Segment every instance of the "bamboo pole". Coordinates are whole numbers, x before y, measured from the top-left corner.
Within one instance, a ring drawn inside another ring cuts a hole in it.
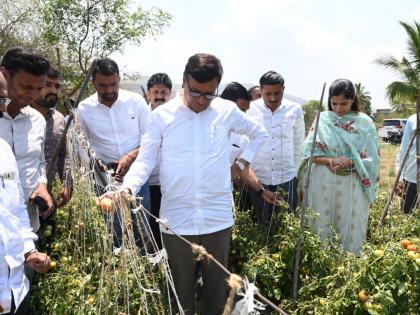
[[[308,174],[305,185],[305,191],[303,204],[300,219],[300,233],[296,248],[295,261],[294,267],[293,286],[293,299],[297,300],[298,283],[298,279],[300,267],[300,262],[302,243],[305,218],[305,210],[308,204],[308,194],[307,192],[310,184],[311,170],[313,162],[313,156],[314,152],[317,133],[318,132],[319,122],[322,106],[326,84],[324,83],[320,99],[319,109],[316,117],[314,133],[311,148],[311,153],[308,166]]]

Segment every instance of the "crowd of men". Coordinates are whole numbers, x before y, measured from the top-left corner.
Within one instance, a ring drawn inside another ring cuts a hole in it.
[[[171,80],[166,73],[156,73],[148,79],[146,96],[122,89],[119,68],[116,62],[108,58],[98,59],[92,73],[92,83],[95,93],[83,100],[75,110],[75,122],[92,147],[96,196],[99,201],[106,197],[114,198],[116,194],[108,191],[110,186],[117,187],[119,197],[139,197],[145,211],[131,214],[134,237],[141,255],[160,250],[166,250],[177,296],[186,315],[196,313],[197,278],[202,277],[201,297],[204,314],[222,314],[227,296],[226,274],[215,264],[198,262],[186,240],[201,246],[223,265],[227,266],[231,231],[234,221],[232,207],[233,191],[240,195],[238,210],[252,210],[256,223],[269,228],[283,204],[293,213],[296,209],[298,200],[297,187],[297,170],[305,134],[302,106],[284,100],[285,80],[279,73],[271,70],[262,74],[258,85],[247,89],[238,82],[232,82],[219,92],[223,69],[219,58],[209,54],[195,54],[188,59],[183,74],[182,88],[174,92]],[[61,96],[62,74],[42,56],[21,48],[14,48],[4,53],[0,66],[0,314],[26,314],[31,282],[35,271],[45,273],[49,270],[50,258],[37,250],[40,246],[37,234],[43,225],[54,224],[53,216],[56,209],[70,202],[73,194],[72,161],[67,151],[65,130],[66,118],[55,108]],[[403,208],[405,213],[411,213],[418,203],[414,144],[411,149],[398,189],[406,191]],[[124,246],[122,210],[115,206],[112,212],[104,213],[104,221],[113,234],[113,252],[116,256]],[[397,162],[397,171],[416,124],[414,114],[408,120]],[[162,218],[166,226],[161,226],[155,218]]]
[[[195,54],[188,59],[183,75],[183,84],[172,99],[172,81],[166,73],[157,73],[151,76],[147,84],[147,102],[143,96],[120,88],[120,73],[116,62],[108,58],[98,60],[92,74],[92,83],[96,92],[81,102],[76,110],[76,121],[92,146],[95,160],[95,184],[97,196],[102,199],[109,184],[108,170],[113,170],[112,183],[121,187],[121,191],[142,198],[142,206],[149,211],[141,214],[144,220],[133,220],[135,239],[139,240],[146,230],[145,223],[150,225],[158,248],[166,250],[178,297],[186,314],[195,314],[196,282],[199,268],[203,279],[202,296],[204,314],[221,314],[226,300],[226,274],[215,264],[197,264],[190,247],[174,234],[181,235],[191,242],[204,246],[211,255],[227,267],[231,229],[234,223],[232,208],[232,190],[239,189],[243,197],[242,208],[254,208],[257,223],[269,225],[282,200],[287,203],[290,211],[294,211],[297,205],[296,180],[298,158],[304,138],[303,112],[299,105],[282,101],[285,86],[283,77],[272,70],[261,75],[259,85],[249,90],[237,82],[229,83],[219,96],[219,86],[224,72],[219,59],[211,54]],[[33,273],[22,266],[27,265],[40,272],[48,271],[49,259],[47,255],[36,251],[37,232],[54,211],[71,200],[73,189],[71,162],[64,145],[56,149],[64,130],[65,118],[55,109],[61,93],[61,73],[43,57],[21,48],[8,50],[1,60],[0,93],[0,213],[0,313],[25,314],[25,299]],[[122,244],[121,218],[118,209],[109,214],[104,214],[105,222],[113,222],[113,244],[116,255]],[[54,181],[58,174],[61,183],[57,196],[53,195]],[[164,218],[171,231],[160,226],[152,216]],[[146,253],[151,249],[146,247],[139,252]]]

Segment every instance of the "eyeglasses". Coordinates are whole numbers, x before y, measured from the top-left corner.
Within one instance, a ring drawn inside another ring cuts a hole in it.
[[[0,98],[0,105],[4,105],[7,106],[11,101],[11,99],[7,98]]]
[[[205,97],[208,100],[212,100],[216,98],[218,93],[218,87],[215,94],[207,93],[203,93],[196,91],[192,91],[188,83],[188,81],[189,80],[185,79],[186,84],[188,88],[188,93],[191,97],[196,98],[200,97],[201,96]]]

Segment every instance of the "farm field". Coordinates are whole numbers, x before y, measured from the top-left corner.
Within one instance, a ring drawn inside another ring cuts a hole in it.
[[[255,225],[249,212],[237,212],[231,245],[230,270],[254,282],[262,294],[289,314],[420,314],[420,217],[418,211],[412,215],[402,215],[399,211],[399,199],[395,198],[384,226],[379,226],[378,222],[395,178],[394,164],[398,146],[381,144],[381,187],[376,201],[370,209],[367,241],[360,258],[344,252],[332,242],[323,242],[306,228],[304,235],[301,270],[299,280],[299,292],[297,300],[292,300],[293,267],[296,243],[299,233],[299,217],[281,212],[269,231]],[[51,236],[46,232],[43,240],[45,248],[55,262],[55,269],[44,276],[39,276],[32,294],[31,307],[36,314],[178,314],[176,304],[168,291],[167,271],[164,263],[153,264],[149,258],[140,255],[130,247],[116,256],[112,255],[110,248],[110,235],[106,232],[101,213],[96,207],[91,183],[84,177],[80,175],[72,202],[65,208],[58,211],[56,215],[57,225]],[[261,314],[276,314],[268,306]],[[412,246],[408,247],[408,240]]]

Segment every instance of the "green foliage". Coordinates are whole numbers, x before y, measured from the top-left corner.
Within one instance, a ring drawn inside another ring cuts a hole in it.
[[[305,130],[309,130],[309,129],[314,121],[314,120],[319,109],[319,101],[315,100],[312,100],[307,103],[302,105],[302,110],[303,108],[304,114]],[[321,111],[324,111],[324,109],[322,106]]]
[[[386,91],[391,103],[397,104],[403,99],[405,104],[413,104],[420,101],[420,23],[415,21],[412,25],[404,22],[400,22],[406,32],[408,37],[407,44],[407,56],[402,57],[400,61],[395,57],[383,57],[376,60],[376,63],[390,69],[400,76],[402,80],[392,82],[387,86]]]
[[[148,36],[156,37],[168,23],[171,18],[169,14],[157,8],[145,10],[140,7],[136,8],[130,8],[128,0],[104,0],[90,1],[84,0],[80,1],[64,0],[43,0],[44,35],[46,42],[52,45],[59,45],[65,53],[66,63],[72,64],[76,63],[83,74],[86,74],[92,59],[100,57],[105,57],[116,51],[123,51],[124,46],[129,42],[139,44]]]
[[[362,83],[357,83],[355,84],[356,94],[363,108],[363,110],[367,115],[371,116],[372,111],[371,110],[371,99],[370,92],[366,91],[365,87],[360,84]]]
[[[300,285],[298,301],[292,301],[293,272],[295,248],[299,233],[299,216],[284,213],[279,214],[272,235],[267,239],[267,231],[252,222],[248,212],[238,213],[232,239],[230,268],[241,274],[246,274],[248,278],[255,281],[262,294],[268,297],[290,314],[415,314],[420,308],[420,279],[419,254],[410,255],[399,243],[400,239],[408,238],[419,245],[420,219],[418,215],[391,214],[385,226],[377,225],[388,195],[385,191],[380,193],[375,204],[371,207],[368,228],[368,238],[360,258],[345,252],[338,245],[331,242],[323,242],[307,228],[305,228],[299,281]],[[358,300],[358,294],[362,289],[366,292],[368,300],[365,304]],[[392,210],[395,214],[397,205],[393,205]]]
[[[12,48],[19,46],[27,48],[35,51],[40,52],[50,60],[55,61],[55,53],[54,48],[45,44],[42,33],[42,18],[40,12],[41,8],[39,0],[15,0],[13,1],[2,1],[0,13],[0,56],[3,56],[6,51]]]

